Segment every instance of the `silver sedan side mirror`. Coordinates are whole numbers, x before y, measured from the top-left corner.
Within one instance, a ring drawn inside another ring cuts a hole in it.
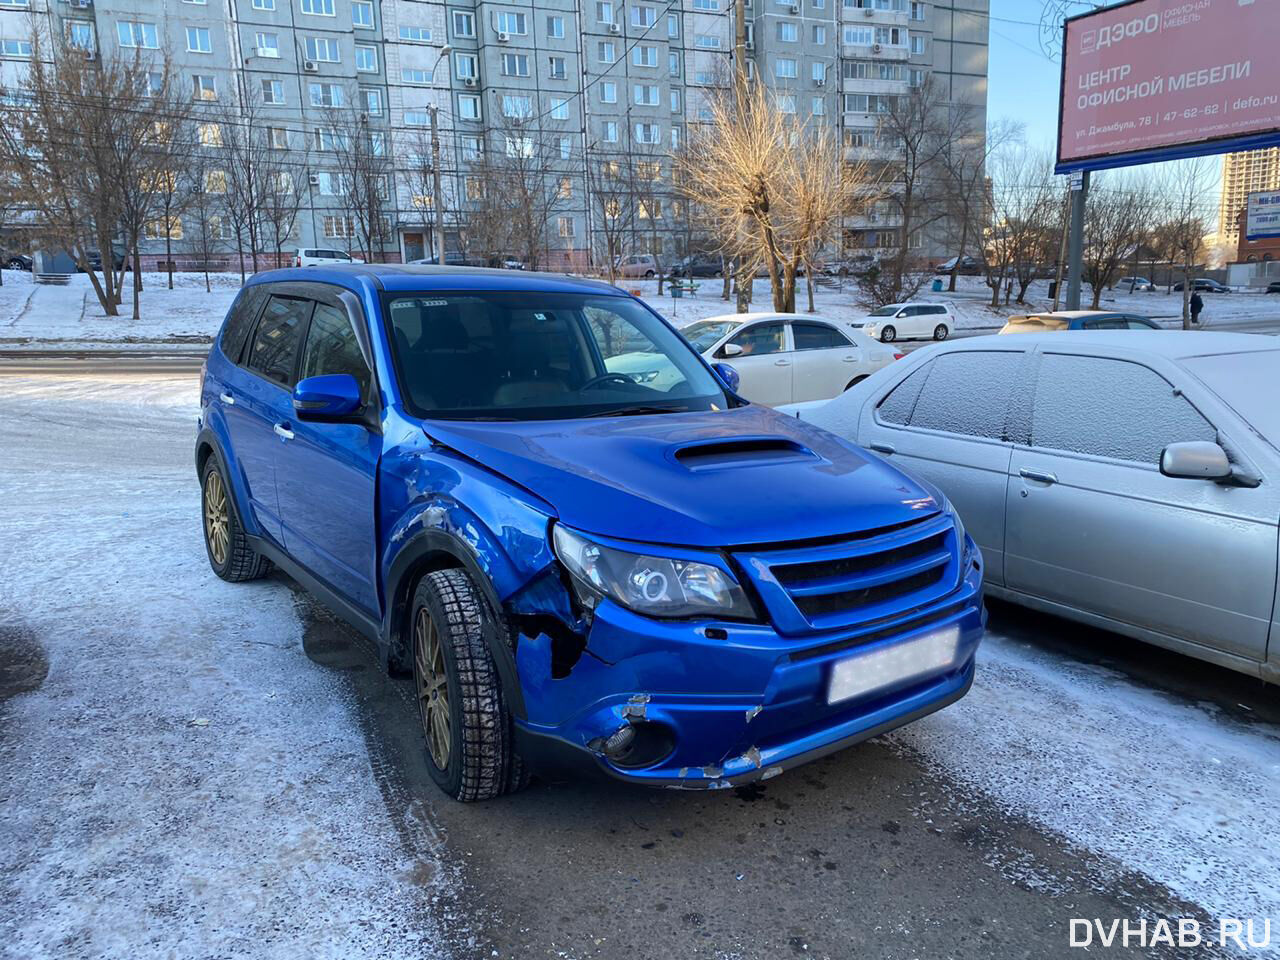
[[[1232,469],[1226,453],[1219,444],[1207,441],[1191,441],[1169,444],[1162,452],[1160,463],[1161,473],[1168,477],[1179,478],[1220,480],[1231,477]]]

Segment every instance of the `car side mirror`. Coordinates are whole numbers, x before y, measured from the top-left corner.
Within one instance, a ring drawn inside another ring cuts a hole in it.
[[[300,420],[327,421],[349,417],[358,412],[363,404],[360,385],[354,376],[347,374],[331,374],[304,378],[297,383],[293,392],[293,406]]]
[[[1218,443],[1206,441],[1190,441],[1170,444],[1163,449],[1160,461],[1160,470],[1163,475],[1174,478],[1222,480],[1231,477],[1232,469],[1226,453]]]
[[[716,363],[712,365],[715,372],[731,392],[737,393],[739,388],[740,378],[738,371],[728,364],[722,363]]]
[[[733,357],[742,355],[744,351],[741,345],[734,343],[726,343],[721,349],[720,354],[725,357]]]

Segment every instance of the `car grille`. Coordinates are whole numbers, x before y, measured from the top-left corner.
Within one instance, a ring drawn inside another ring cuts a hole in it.
[[[882,620],[897,618],[943,597],[957,586],[959,546],[954,521],[949,514],[934,513],[916,521],[814,544],[779,544],[736,551],[735,556],[753,581],[780,632],[797,633],[869,625]]]

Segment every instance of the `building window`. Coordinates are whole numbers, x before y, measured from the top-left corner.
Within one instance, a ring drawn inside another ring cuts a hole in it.
[[[566,216],[559,216],[557,219],[557,228],[558,236],[562,238],[573,238],[575,234],[573,218]]]
[[[813,81],[820,84],[825,82],[826,74],[828,69],[827,64],[820,62],[813,62],[811,65],[811,77]]]
[[[660,126],[658,124],[646,123],[636,123],[634,129],[636,142],[644,144],[656,144],[661,142]]]
[[[558,140],[560,159],[565,160],[571,159],[572,153],[572,143],[569,137],[559,137]]]
[[[257,56],[265,58],[280,58],[278,34],[269,32],[258,32],[255,37],[255,52]]]
[[[794,114],[796,111],[796,99],[794,95],[785,94],[777,96],[776,100],[779,111],[786,114]]]
[[[344,239],[356,236],[356,230],[353,218],[349,216],[326,215],[323,219],[323,226],[324,236],[329,239]]]
[[[221,147],[223,143],[221,127],[218,123],[202,123],[197,126],[197,131],[199,143],[203,146],[210,147]]]
[[[476,79],[478,76],[478,61],[476,56],[472,54],[460,54],[454,53],[455,75],[459,80]]]
[[[680,60],[678,51],[669,51],[668,58],[668,72],[670,77],[680,77]]]
[[[602,103],[617,103],[617,87],[616,83],[609,81],[600,83],[600,98]]]
[[[289,149],[288,129],[284,128],[269,128],[269,141],[271,149],[280,150],[285,150]]]
[[[823,116],[825,113],[825,98],[821,97],[812,97],[811,112],[813,116]]]
[[[300,0],[301,12],[305,14],[328,16],[335,16],[335,0]]]
[[[317,192],[323,196],[341,196],[345,193],[341,176],[335,172],[327,171],[321,171],[316,175],[317,181]]]
[[[268,79],[264,78],[261,82],[262,103],[270,105],[279,105],[284,103],[283,82],[279,80]]]
[[[678,14],[669,13],[666,18],[667,26],[667,33],[669,38],[674,39],[680,37],[680,20]]]
[[[175,217],[168,218],[160,218],[146,222],[144,226],[144,238],[148,240],[182,240],[183,234],[181,218]],[[187,0],[187,2],[196,2],[196,0]]]
[[[565,34],[564,23],[564,18],[560,16],[554,16],[550,15],[546,17],[547,31],[548,38],[564,38]]]
[[[210,32],[208,28],[194,27],[186,27],[186,39],[188,52],[211,53],[212,49]]]
[[[533,157],[535,153],[535,145],[533,139],[529,137],[518,137],[506,136],[505,141],[505,148],[507,157],[528,159]]]
[[[320,129],[313,130],[313,149],[317,152],[332,152],[337,149],[338,142],[336,136],[332,131]]]
[[[821,25],[814,25],[812,31],[813,43],[818,46],[825,46],[826,42],[826,27]]]
[[[258,10],[265,10],[272,11],[276,9],[275,4],[275,0],[252,0],[252,8]]]
[[[789,58],[779,58],[775,60],[774,69],[774,74],[776,78],[785,79],[794,79],[797,75],[797,61]]]
[[[873,28],[856,26],[844,26],[843,31],[842,43],[846,45],[869,46],[873,43]]]
[[[549,78],[563,81],[567,77],[566,62],[564,56],[556,56],[554,55],[549,57]]]
[[[459,115],[461,119],[470,120],[480,120],[482,116],[480,98],[475,95],[461,95],[458,97],[459,111]]]
[[[911,55],[923,55],[925,52],[925,37],[917,34],[911,34],[909,40]]]
[[[129,21],[120,21],[117,25],[119,43],[121,47],[140,47],[150,49],[158,49],[158,35],[156,25],[152,23]]]
[[[8,57],[29,58],[32,52],[32,45],[31,41],[25,40],[3,40],[3,54]]]
[[[502,96],[502,115],[509,118],[520,119],[526,119],[533,116],[532,104],[529,96],[507,94]]]
[[[430,112],[426,110],[408,110],[404,112],[403,121],[406,126],[427,126],[431,123]]]
[[[631,8],[631,22],[632,26],[645,28],[653,26],[656,21],[656,13],[654,8],[648,6],[638,5]]]
[[[94,25],[91,21],[77,20],[68,20],[65,27],[68,45],[74,48],[84,50],[94,50],[96,46]]]
[[[643,200],[638,200],[636,211],[638,219],[645,220],[651,219],[656,220],[662,218],[661,200],[652,199],[647,201]]]
[[[469,161],[477,161],[483,158],[483,142],[480,137],[470,136],[464,136],[461,141],[463,159]]]
[[[634,66],[645,67],[657,67],[657,47],[649,45],[639,45],[632,48],[632,61]]]
[[[914,21],[923,21],[925,18],[925,4],[919,0],[913,0],[910,4],[910,19]]]
[[[798,42],[798,27],[794,22],[782,21],[777,24],[777,39],[782,42]]]
[[[427,85],[430,81],[430,72],[424,69],[410,68],[403,68],[401,72],[402,82],[411,85]]]
[[[681,129],[678,125],[671,128],[671,147],[673,151],[678,151],[681,145]]]
[[[528,54],[503,53],[501,59],[501,71],[504,76],[529,77],[529,65]]]
[[[565,120],[569,119],[569,102],[567,98],[553,98],[551,102],[551,118],[555,120]]]
[[[381,90],[373,88],[363,87],[360,90],[360,95],[363,102],[364,111],[371,116],[381,116],[383,113],[383,100]]]
[[[717,11],[721,8],[719,0],[693,0],[693,9],[700,11]]]
[[[559,180],[557,193],[559,198],[563,200],[569,200],[573,198],[572,179],[569,177],[561,177]]]
[[[221,195],[226,193],[227,183],[227,178],[226,171],[215,169],[206,171],[204,179],[203,188],[205,193]]]
[[[470,38],[475,36],[474,23],[474,14],[458,11],[454,11],[452,17],[454,36],[461,38]]]
[[[679,88],[672,88],[670,91],[670,108],[673,113],[679,113],[681,110],[681,93]]]
[[[196,74],[192,76],[192,96],[194,100],[213,101],[217,99],[215,76]]]
[[[914,88],[918,88],[923,86],[925,81],[925,71],[922,69],[914,68],[910,70],[909,79],[910,86]]]
[[[598,45],[598,59],[603,63],[607,64],[615,62],[616,58],[616,47],[614,41],[601,41]]]
[[[332,38],[314,37],[305,37],[305,43],[306,59],[321,62],[336,63],[340,62],[340,52],[337,40]]]
[[[353,27],[363,29],[371,29],[375,28],[373,3],[369,0],[352,0],[352,15]]]
[[[604,121],[602,129],[602,138],[605,142],[614,143],[618,142],[619,137],[618,130],[618,124],[614,121]]]
[[[598,23],[610,24],[614,22],[613,6],[612,2],[597,2],[596,7],[596,19]]]
[[[635,85],[633,90],[634,100],[637,105],[652,106],[657,106],[659,101],[659,88],[655,85]]]
[[[343,90],[339,85],[332,83],[311,83],[309,87],[310,105],[318,107],[335,108],[344,106]]]
[[[522,36],[527,34],[527,21],[525,13],[512,11],[500,11],[497,16],[497,26],[498,32]]]
[[[699,34],[695,36],[695,46],[704,49],[721,49],[721,38],[716,35],[711,35]]]
[[[432,37],[431,31],[428,27],[420,26],[411,26],[403,25],[398,28],[398,36],[400,40],[405,42],[426,43],[431,41]]]
[[[364,72],[377,72],[378,68],[377,49],[373,46],[357,44],[355,48],[355,66],[357,71]]]

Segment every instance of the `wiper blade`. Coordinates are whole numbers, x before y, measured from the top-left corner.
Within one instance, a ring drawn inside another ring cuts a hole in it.
[[[586,415],[586,418],[592,418],[615,417],[680,412],[688,412],[688,406],[680,407],[645,405],[634,405]]]

